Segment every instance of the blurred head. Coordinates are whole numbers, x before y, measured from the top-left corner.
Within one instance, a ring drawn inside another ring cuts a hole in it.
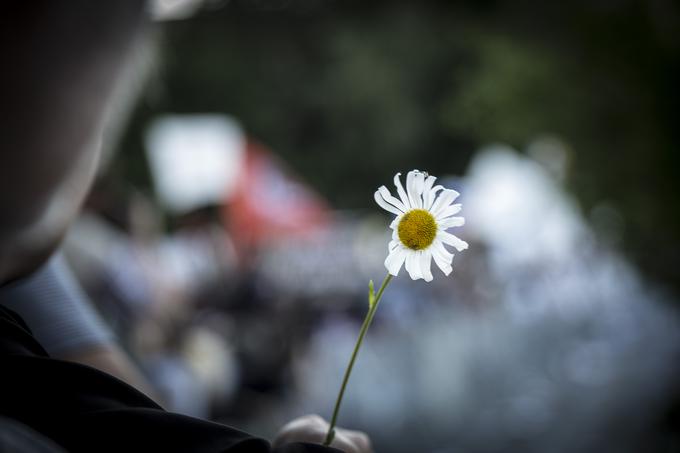
[[[141,0],[119,0],[112,2],[95,2],[88,0],[75,0],[67,2],[14,0],[3,4],[0,22],[0,56],[3,67],[0,83],[2,137],[0,157],[0,285],[30,272],[47,258],[58,244],[78,210],[91,182],[97,165],[102,128],[106,120],[109,101],[132,50],[145,29],[145,3]]]

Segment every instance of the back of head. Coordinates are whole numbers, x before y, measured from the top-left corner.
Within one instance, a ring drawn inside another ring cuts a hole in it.
[[[91,182],[97,163],[101,130],[105,121],[108,102],[132,49],[144,33],[146,19],[145,2],[141,0],[117,0],[112,2],[35,0],[31,1],[14,0],[3,4],[0,16],[0,53],[3,69],[0,75],[0,122],[2,126],[0,158],[0,285],[29,272],[44,261],[58,243],[77,212]]]

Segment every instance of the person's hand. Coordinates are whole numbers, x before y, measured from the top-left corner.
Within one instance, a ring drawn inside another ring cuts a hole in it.
[[[280,446],[286,443],[297,442],[323,443],[330,424],[321,417],[317,415],[307,415],[295,419],[283,426],[277,435],[273,443],[274,447]],[[370,439],[364,432],[349,430],[335,427],[335,435],[331,446],[347,453],[372,453],[372,448]]]

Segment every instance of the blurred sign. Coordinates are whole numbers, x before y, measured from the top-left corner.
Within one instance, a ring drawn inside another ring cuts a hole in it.
[[[175,213],[184,213],[203,206],[213,204],[220,204],[230,197],[242,167],[245,141],[241,128],[234,120],[222,115],[174,115],[162,117],[156,120],[149,129],[146,136],[146,150],[157,194],[165,207]]]

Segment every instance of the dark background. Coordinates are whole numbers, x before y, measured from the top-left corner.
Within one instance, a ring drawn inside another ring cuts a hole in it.
[[[462,174],[477,147],[490,142],[503,142],[520,149],[539,134],[556,134],[570,146],[568,184],[586,213],[597,203],[605,201],[622,215],[625,227],[621,249],[651,277],[677,289],[680,282],[680,205],[676,200],[680,182],[680,87],[680,11],[673,1],[590,1],[556,2],[479,1],[470,2],[257,1],[243,1],[209,4],[190,19],[163,23],[160,34],[161,60],[141,98],[120,148],[124,157],[118,164],[124,177],[142,187],[150,183],[141,153],[143,132],[150,119],[159,113],[226,112],[239,119],[250,134],[273,148],[300,175],[338,208],[367,208],[376,181],[387,181],[398,169],[423,168]]]

